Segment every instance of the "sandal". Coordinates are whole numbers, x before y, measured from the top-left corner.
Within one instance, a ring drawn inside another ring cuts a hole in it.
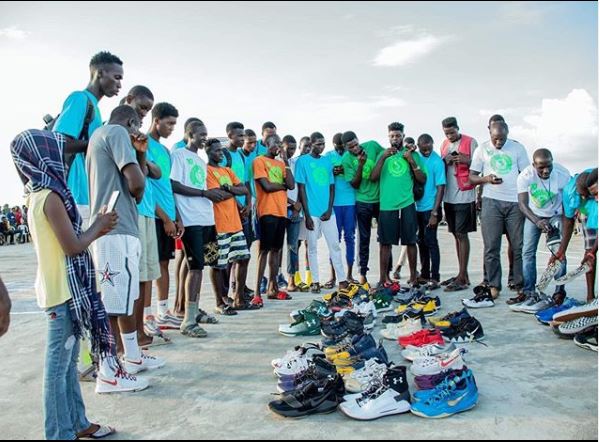
[[[198,314],[195,319],[197,324],[216,324],[219,322],[217,318],[212,315],[210,315],[206,312],[204,310],[200,309]]]
[[[225,316],[233,316],[237,315],[237,313],[232,307],[228,305],[223,305],[225,306],[217,306],[215,309],[215,313]]]
[[[78,439],[89,439],[96,440],[105,438],[112,435],[116,433],[116,429],[108,426],[103,425],[93,424],[99,427],[94,433],[88,434],[82,433],[78,434]]]
[[[302,282],[298,284],[297,283],[297,287],[301,293],[306,293],[310,291],[310,286],[309,286],[303,282]]]
[[[264,305],[264,302],[261,296],[254,296],[252,300],[249,302],[253,305],[256,305],[260,307],[261,309]]]
[[[288,293],[281,291],[276,294],[272,294],[268,295],[268,299],[273,300],[291,300],[293,299]]]
[[[454,283],[454,282],[456,279],[456,277],[452,277],[440,283],[442,284],[439,285],[444,286],[448,286],[450,284]]]
[[[336,287],[336,282],[335,280],[331,280],[327,282],[323,285],[323,289],[324,288],[328,290],[332,289]]]
[[[321,292],[321,285],[318,283],[313,283],[312,285],[311,283],[310,289],[311,293],[316,294],[322,293]]]
[[[186,327],[181,330],[181,333],[185,336],[193,338],[205,338],[208,336],[207,332],[198,325],[197,324],[193,324],[191,325]]]
[[[258,305],[250,303],[244,303],[239,305],[235,304],[231,307],[237,311],[250,310],[259,310],[261,307]]]
[[[469,286],[465,284],[464,285],[453,282],[452,282],[445,287],[444,292],[455,292],[460,291],[467,290]]]

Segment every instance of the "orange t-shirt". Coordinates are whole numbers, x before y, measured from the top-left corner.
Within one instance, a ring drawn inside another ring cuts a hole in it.
[[[242,231],[242,226],[235,197],[218,203],[213,203],[216,229],[218,234],[230,234]],[[230,168],[220,167],[214,167],[209,165],[207,168],[207,189],[219,189],[224,184],[228,184],[232,186],[240,184],[239,180]]]
[[[257,182],[255,184],[257,199],[257,210],[259,218],[268,215],[287,218],[287,190],[270,193],[265,192],[258,181],[261,178],[266,178],[270,183],[277,184],[283,184],[286,176],[286,165],[281,161],[268,158],[265,156],[260,156],[255,159],[253,163],[253,168],[254,178]]]

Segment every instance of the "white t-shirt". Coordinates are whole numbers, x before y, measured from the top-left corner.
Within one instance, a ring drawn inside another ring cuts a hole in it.
[[[475,152],[470,169],[479,173],[483,172],[483,177],[492,174],[503,179],[503,183],[498,185],[492,184],[485,184],[483,187],[483,197],[508,202],[518,202],[517,181],[520,172],[526,169],[530,164],[527,152],[523,145],[513,140],[508,139],[502,149],[497,149],[492,145],[490,141],[484,142]]]
[[[444,193],[444,202],[451,204],[466,204],[475,202],[476,198],[476,189],[464,191],[459,188],[456,176],[455,175],[455,165],[446,166],[446,189]],[[448,150],[448,154],[459,151],[461,139],[449,144]],[[474,154],[478,147],[477,141],[473,138],[471,142],[471,158],[473,158]]]
[[[207,165],[205,161],[196,154],[185,148],[178,150],[172,154],[172,165],[170,178],[188,187],[200,190],[207,190]],[[215,224],[213,204],[208,198],[184,196],[176,193],[175,198],[176,204],[181,216],[184,227],[195,226],[211,226]]]
[[[517,181],[518,193],[529,193],[529,206],[535,215],[540,217],[549,218],[562,214],[562,198],[563,190],[570,181],[570,172],[564,167],[555,163],[549,179],[543,180],[539,177],[533,165],[528,166],[519,176]]]

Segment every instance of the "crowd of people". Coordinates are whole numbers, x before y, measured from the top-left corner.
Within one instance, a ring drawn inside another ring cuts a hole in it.
[[[46,439],[101,438],[113,433],[113,428],[88,422],[79,385],[78,362],[91,352],[97,360],[96,392],[101,394],[144,390],[149,382],[136,374],[164,366],[166,361],[141,350],[164,336],[162,329],[176,329],[189,338],[207,337],[203,324],[218,322],[216,315],[234,316],[240,310],[259,310],[267,300],[286,301],[294,291],[320,293],[322,289],[346,290],[349,284],[390,285],[407,261],[410,285],[427,285],[430,290],[461,291],[469,287],[470,234],[476,231],[479,207],[484,245],[484,284],[494,300],[502,293],[501,241],[506,234],[511,246],[511,286],[517,293],[508,303],[527,302],[535,293],[537,248],[541,235],[559,229],[563,241],[552,259],[564,263],[575,219],[584,221],[585,261],[589,264],[587,300],[593,300],[597,249],[597,167],[574,175],[553,160],[552,151],[541,148],[530,157],[523,145],[509,137],[509,126],[500,114],[489,118],[489,140],[481,143],[461,132],[457,119],[449,116],[440,123],[443,139],[439,151],[431,134],[406,138],[404,125],[395,121],[387,126],[388,148],[374,141],[361,142],[355,131],[343,131],[333,136],[333,150],[325,153],[326,137],[317,131],[305,137],[280,136],[274,123],[264,123],[259,134],[237,121],[226,125],[227,142],[213,136],[201,118],[190,118],[183,124],[183,138],[170,149],[163,144],[173,134],[180,117],[175,105],[155,101],[154,93],[144,86],[133,87],[104,123],[97,102],[118,95],[125,72],[121,59],[105,51],[91,58],[89,86],[69,95],[49,130],[27,130],[16,137],[11,146],[12,157],[28,194],[28,219],[39,263],[36,290],[40,307],[47,311],[48,331],[44,395]],[[457,275],[442,282],[437,231],[443,214],[456,243]],[[198,308],[204,268],[208,267],[216,304],[214,314]],[[374,219],[377,223],[379,275],[376,281],[366,281],[374,256],[370,242]],[[257,249],[256,287],[246,287],[252,247]],[[11,306],[4,291],[0,289],[0,334]],[[175,261],[176,300],[169,306],[169,263]],[[391,247],[405,246],[405,257],[394,267]],[[328,259],[332,274],[324,284],[318,265]],[[300,249],[304,244],[307,273],[300,272]],[[558,285],[553,301],[560,304],[567,293]],[[328,256],[319,255],[318,240],[324,236]],[[151,309],[153,281],[156,287],[157,305]],[[141,133],[142,121],[149,116],[149,131]],[[286,279],[283,272],[283,248],[287,248]]]
[[[27,218],[28,208],[24,204],[22,207],[16,206],[11,208],[8,204],[5,204],[2,209],[0,215],[0,245],[12,245],[30,242],[30,236]]]

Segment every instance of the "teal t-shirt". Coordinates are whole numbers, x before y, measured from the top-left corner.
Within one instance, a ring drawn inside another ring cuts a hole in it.
[[[176,221],[176,215],[175,202],[170,178],[171,172],[171,159],[169,150],[163,145],[148,135],[149,144],[148,149],[155,162],[161,171],[161,178],[157,180],[152,179],[148,180],[152,188],[156,205],[160,207],[168,216],[172,221]]]
[[[360,145],[367,154],[367,159],[363,169],[362,181],[356,193],[356,201],[364,203],[378,203],[380,198],[380,183],[370,181],[370,177],[371,173],[375,167],[377,159],[384,148],[375,141],[369,141]],[[344,179],[350,184],[354,177],[359,166],[358,158],[349,152],[346,152],[342,158],[342,165],[344,168]]]
[[[230,167],[238,179],[242,184],[246,184],[248,181],[248,172],[246,169],[246,163],[247,159],[241,151],[240,149],[233,152],[229,151],[226,146],[223,151],[227,150],[231,156],[231,165]],[[227,155],[224,151],[224,156],[222,161],[220,164],[221,167],[229,167],[227,163]],[[245,205],[246,196],[237,196],[236,199],[240,204]]]
[[[157,180],[152,179],[147,176],[146,179],[146,183],[142,200],[137,206],[139,215],[149,218],[155,218],[155,214],[156,202],[154,195],[152,182]],[[151,162],[156,163],[155,159],[152,154],[152,152],[148,149],[146,153],[146,159]]]
[[[308,154],[300,157],[296,163],[295,174],[296,183],[305,185],[308,208],[312,217],[320,217],[329,210],[330,187],[334,182],[333,167],[329,158],[322,156],[316,159],[312,155]]]
[[[402,157],[407,148],[405,148],[385,160],[381,173],[380,182],[380,211],[391,211],[400,210],[414,203],[413,186],[413,180],[409,163]],[[413,157],[424,173],[427,173],[418,153],[413,152]],[[385,153],[381,152],[380,157]]]
[[[335,207],[348,206],[354,206],[356,203],[356,191],[345,178],[343,173],[342,175],[335,176],[335,196],[334,205]],[[325,155],[329,159],[332,164],[332,167],[342,166],[343,155],[340,155],[335,149]]]
[[[434,208],[437,191],[437,186],[446,185],[446,172],[445,165],[440,155],[435,152],[432,152],[429,157],[425,157],[419,152],[419,157],[424,166],[424,171],[428,177],[424,189],[424,195],[422,199],[416,202],[417,211],[422,212],[430,211]]]
[[[255,156],[265,156],[268,150],[266,146],[266,145],[263,144],[263,140],[261,139],[262,140],[258,140],[257,143],[254,153],[257,155]]]
[[[88,141],[96,129],[102,126],[102,119],[98,105],[98,100],[91,92],[85,90],[74,92],[68,96],[64,103],[62,110],[54,126],[53,131],[61,133],[75,139],[79,139],[85,121],[88,99],[93,104],[94,110],[94,116],[88,127]],[[73,195],[76,204],[81,205],[89,205],[89,191],[88,178],[85,166],[85,156],[82,152],[76,155],[68,173],[67,184]]]
[[[572,178],[563,190],[563,205],[565,217],[574,218],[578,210],[583,216],[587,217],[586,227],[590,229],[598,229],[598,218],[597,201],[592,198],[583,201],[577,190],[576,183],[579,173]],[[590,172],[594,169],[588,169],[583,172]]]

